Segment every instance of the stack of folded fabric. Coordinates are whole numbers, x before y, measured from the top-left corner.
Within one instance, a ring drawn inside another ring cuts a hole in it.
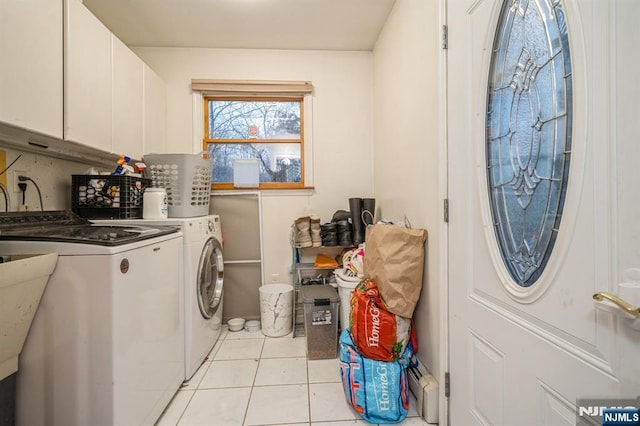
[[[314,263],[314,267],[317,268],[336,268],[338,267],[338,263],[335,259],[320,253],[318,255],[317,253]]]

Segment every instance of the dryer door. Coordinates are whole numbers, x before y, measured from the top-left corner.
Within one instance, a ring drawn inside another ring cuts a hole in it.
[[[203,248],[199,263],[197,282],[198,288],[198,302],[200,311],[204,318],[208,319],[212,318],[221,305],[223,292],[224,280],[224,269],[222,247],[219,241],[214,238],[209,238]]]

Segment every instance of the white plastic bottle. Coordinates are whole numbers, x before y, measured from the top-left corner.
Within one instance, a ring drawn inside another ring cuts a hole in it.
[[[166,190],[163,188],[146,188],[143,197],[143,219],[164,219],[168,218],[168,203]]]

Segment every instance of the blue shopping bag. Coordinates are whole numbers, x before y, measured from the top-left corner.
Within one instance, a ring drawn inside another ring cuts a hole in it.
[[[409,365],[413,351],[411,343],[407,346],[400,359],[391,362],[372,360],[363,356],[358,352],[348,329],[344,329],[340,336],[340,361],[341,377],[345,394],[347,401],[360,416],[365,420],[372,423],[396,423],[405,419],[409,408],[409,390],[406,369]]]

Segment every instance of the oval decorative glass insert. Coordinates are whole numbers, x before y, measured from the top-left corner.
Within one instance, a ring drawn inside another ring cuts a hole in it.
[[[496,237],[505,266],[518,287],[530,287],[540,277],[551,255],[561,220],[568,180],[571,149],[572,119],[572,79],[569,44],[564,12],[560,0],[509,0],[504,2],[499,19],[492,51],[488,87],[486,135],[486,153],[489,200]]]

